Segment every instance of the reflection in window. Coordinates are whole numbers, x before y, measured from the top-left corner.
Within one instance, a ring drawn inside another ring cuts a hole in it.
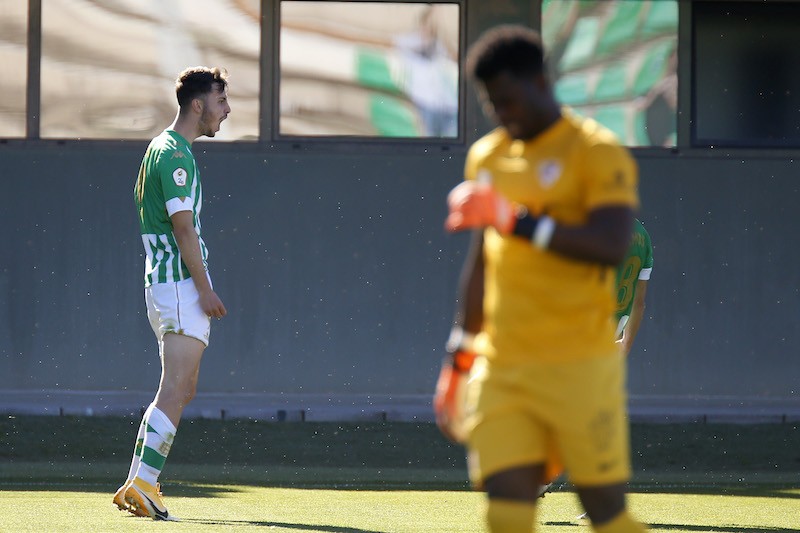
[[[26,132],[27,51],[27,24],[28,2],[24,0],[0,0],[0,62],[3,66],[5,74],[0,77],[0,92],[3,96],[0,100],[0,138],[24,137]]]
[[[542,6],[542,35],[559,100],[583,115],[593,117],[616,133],[624,143],[630,146],[676,146],[677,84],[677,48],[678,6],[676,0],[544,0]]]
[[[229,73],[229,95],[232,112],[215,138],[223,140],[254,139],[258,137],[258,119],[260,24],[260,0],[239,0],[235,2],[220,2],[216,0],[170,0],[166,2],[142,2],[138,0],[117,0],[113,2],[88,2],[80,0],[48,0],[42,3],[41,136],[45,138],[146,139],[155,136],[173,121],[177,108],[173,82],[180,71],[189,66],[204,65],[225,67]]]
[[[281,5],[279,131],[281,135],[316,136],[347,135],[393,137],[439,137],[452,138],[458,136],[458,79],[459,5],[453,4],[282,1]]]

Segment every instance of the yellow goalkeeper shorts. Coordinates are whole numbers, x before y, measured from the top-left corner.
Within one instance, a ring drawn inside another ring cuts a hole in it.
[[[626,482],[630,477],[630,450],[625,388],[625,366],[622,356],[609,356],[565,362],[549,362],[535,361],[505,366],[483,361],[485,367],[474,371],[467,394],[468,462],[471,481],[480,488],[486,478],[509,469],[536,464],[546,464],[546,479],[565,467],[573,484],[580,486],[594,486]]]

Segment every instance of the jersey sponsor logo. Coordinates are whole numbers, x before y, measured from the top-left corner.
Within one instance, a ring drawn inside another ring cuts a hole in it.
[[[174,181],[177,186],[182,187],[186,185],[187,177],[187,173],[185,169],[179,167],[173,172],[172,176]]]
[[[558,181],[561,176],[562,172],[561,164],[557,161],[550,160],[546,160],[538,165],[539,183],[544,188],[550,188]]]
[[[174,159],[178,158],[179,159],[186,158],[187,156],[186,154],[181,151],[177,151],[173,152],[170,159]]]

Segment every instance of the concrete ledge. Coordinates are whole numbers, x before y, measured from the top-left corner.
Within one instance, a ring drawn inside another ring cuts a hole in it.
[[[200,393],[183,413],[186,418],[230,419],[247,419],[278,422],[287,421],[374,421],[433,422],[431,395],[340,394]],[[636,396],[632,395],[629,402],[630,417],[633,422],[660,423],[800,423],[800,399],[794,398]],[[21,415],[140,416],[152,400],[153,392],[128,391],[2,390],[0,394],[0,413],[8,415]]]

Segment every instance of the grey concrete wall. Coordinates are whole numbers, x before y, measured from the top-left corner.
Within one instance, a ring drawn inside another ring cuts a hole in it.
[[[800,200],[799,163],[791,157],[765,154],[741,157],[700,153],[694,156],[640,157],[643,206],[642,215],[655,245],[655,270],[648,290],[647,316],[630,365],[630,390],[637,395],[688,394],[798,398],[800,381],[800,273],[796,266],[800,258],[795,238],[800,227],[798,204]]]
[[[198,144],[196,149],[205,186],[204,229],[215,285],[231,314],[215,324],[200,376],[199,391],[220,397],[238,393],[276,397],[374,395],[382,400],[405,395],[429,398],[451,317],[456,283],[466,245],[465,237],[448,237],[442,232],[445,194],[460,179],[464,149],[324,147]],[[797,246],[798,165],[790,152],[744,151],[740,157],[712,149],[675,153],[657,150],[639,151],[643,218],[655,244],[656,264],[649,291],[647,315],[630,361],[629,389],[643,405],[678,405],[678,398],[707,397],[726,407],[757,401],[797,406],[800,377],[800,285]],[[130,193],[145,143],[73,143],[8,141],[0,144],[0,404],[16,390],[22,401],[41,390],[43,402],[62,391],[109,391],[147,403],[158,382],[159,364],[154,338],[146,322],[142,286],[142,248]],[[468,1],[465,45],[490,25],[518,20],[538,26],[538,3],[518,1],[498,3]],[[469,140],[488,127],[469,88],[465,112]]]
[[[218,393],[291,393],[428,394],[432,390],[442,345],[451,319],[456,282],[466,244],[464,237],[447,237],[442,230],[445,192],[460,179],[464,153],[357,154],[325,149],[270,154],[252,147],[208,146],[197,151],[205,190],[203,222],[214,282],[230,313],[214,325],[201,372],[200,390]],[[797,162],[784,157],[717,158],[701,152],[694,156],[651,151],[639,155],[643,218],[655,244],[655,268],[649,291],[647,315],[630,362],[630,392],[641,397],[706,396],[744,398],[796,399],[800,369],[798,249],[794,244],[798,221]],[[8,145],[0,147],[3,186],[0,207],[0,390],[29,389],[153,391],[157,383],[159,366],[154,338],[146,322],[142,291],[142,251],[130,192],[144,145],[134,143],[113,147]]]
[[[203,223],[213,279],[230,315],[212,326],[211,346],[204,359],[200,386],[202,390],[234,392],[338,392],[429,391],[439,349],[448,330],[463,239],[446,237],[442,228],[445,192],[460,178],[463,157],[448,155],[371,156],[324,154],[266,155],[255,150],[217,147],[199,156],[205,196]],[[151,389],[157,384],[159,364],[154,338],[146,322],[142,288],[142,253],[131,192],[143,145],[92,151],[67,148],[3,149],[2,242],[7,243],[0,264],[0,388]]]

